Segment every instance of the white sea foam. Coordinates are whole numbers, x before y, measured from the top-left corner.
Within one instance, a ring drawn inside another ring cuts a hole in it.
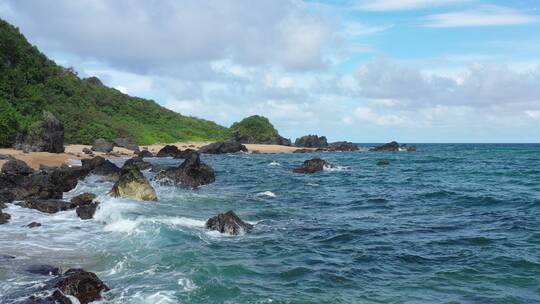
[[[332,166],[334,167],[328,166],[324,166],[324,171],[328,171],[332,172],[334,171],[338,172],[343,171],[349,171],[351,168],[347,166]]]
[[[263,191],[265,192],[261,192],[256,195],[262,196],[275,197],[276,197],[276,194],[270,191]]]
[[[267,165],[270,166],[281,166],[281,164],[280,163],[276,161],[272,161],[272,162]]]
[[[182,291],[187,292],[193,291],[194,290],[198,288],[198,287],[193,281],[188,278],[184,278],[186,277],[178,279],[178,285],[182,287]]]

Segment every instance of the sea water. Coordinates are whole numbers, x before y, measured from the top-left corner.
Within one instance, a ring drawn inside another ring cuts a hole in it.
[[[13,216],[10,222],[0,226],[0,254],[15,255],[17,259],[0,259],[0,303],[12,303],[28,297],[47,277],[27,274],[23,269],[31,264],[50,264],[64,268],[81,267],[96,274],[111,288],[102,303],[540,303],[540,145],[480,144],[418,144],[418,152],[378,153],[365,151],[336,153],[203,155],[202,159],[216,170],[216,182],[195,190],[153,184],[159,197],[159,202],[143,202],[111,197],[107,194],[113,184],[91,175],[64,197],[68,198],[87,191],[96,193],[101,204],[93,220],[81,221],[72,210],[50,215],[11,204],[5,211]],[[251,233],[232,237],[208,231],[203,227],[209,217],[233,209],[241,218],[256,226]],[[296,174],[291,170],[308,158],[321,157],[339,167],[310,175]],[[180,160],[155,158],[148,161],[163,164],[179,164]],[[42,223],[41,227],[31,229],[24,226],[33,221]],[[389,159],[390,166],[376,166],[379,159]],[[146,176],[152,179],[153,173],[145,171]]]

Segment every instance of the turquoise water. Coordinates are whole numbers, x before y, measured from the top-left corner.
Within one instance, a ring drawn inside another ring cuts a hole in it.
[[[216,169],[217,182],[196,191],[155,185],[160,201],[154,204],[107,197],[106,193],[112,185],[93,177],[88,178],[66,197],[89,191],[100,194],[101,208],[93,221],[80,221],[71,210],[51,216],[13,206],[6,210],[14,216],[11,223],[0,227],[0,253],[17,255],[16,263],[0,263],[0,294],[5,294],[0,303],[12,303],[41,279],[22,273],[23,265],[39,262],[69,267],[81,266],[95,273],[112,288],[103,303],[540,303],[540,145],[515,145],[427,144],[418,146],[418,152],[380,153],[365,152],[343,153],[250,155],[246,154],[203,156],[203,160]],[[255,224],[255,230],[250,234],[233,237],[205,231],[204,222],[208,217],[232,209],[243,219]],[[311,175],[293,174],[291,169],[311,157],[321,157],[339,166],[334,170]],[[43,228],[30,230],[20,227],[32,221],[43,222]],[[390,159],[390,166],[375,166],[378,159]],[[171,159],[155,159],[159,163],[176,163]]]

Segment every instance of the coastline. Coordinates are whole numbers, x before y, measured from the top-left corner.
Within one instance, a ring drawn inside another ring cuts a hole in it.
[[[39,169],[40,165],[47,166],[60,166],[64,164],[69,164],[70,161],[92,158],[93,156],[86,155],[83,151],[84,147],[90,149],[92,145],[84,145],[75,144],[71,145],[65,145],[65,153],[34,152],[26,153],[20,150],[16,150],[12,148],[0,148],[0,155],[8,155],[25,162],[34,169]],[[298,149],[298,147],[277,145],[255,144],[244,144],[248,150],[248,153],[291,153]],[[198,150],[203,146],[213,142],[177,142],[166,144],[156,144],[144,146],[139,146],[141,150],[147,147],[149,151],[155,154],[166,145],[176,145],[180,150],[191,149]],[[126,157],[134,156],[133,151],[124,148],[114,147],[112,153],[93,152],[95,156],[101,156],[105,158]],[[0,160],[0,168],[4,163],[8,160]]]

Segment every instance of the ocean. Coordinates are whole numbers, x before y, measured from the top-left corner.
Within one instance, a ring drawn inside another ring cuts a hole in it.
[[[365,151],[371,144],[359,144],[363,151],[336,153],[203,155],[202,160],[216,169],[216,183],[193,190],[154,184],[159,202],[141,202],[107,196],[112,184],[92,175],[64,196],[68,198],[87,191],[96,193],[101,204],[93,220],[81,221],[72,210],[49,215],[11,204],[5,211],[13,216],[11,222],[0,227],[0,253],[16,256],[16,260],[0,260],[0,303],[13,303],[26,298],[45,278],[23,272],[26,266],[37,263],[60,266],[64,269],[79,267],[94,272],[111,288],[101,303],[481,303],[540,303],[540,144],[419,144],[417,152],[379,153]],[[207,218],[233,209],[241,218],[255,225],[252,233],[229,237],[203,228]],[[309,175],[295,174],[291,170],[307,159],[320,157],[336,165],[334,169]],[[152,163],[177,164],[181,160],[150,158]],[[33,221],[42,223],[41,227],[30,229],[22,227]],[[377,160],[389,159],[389,166],[376,166]],[[150,179],[154,173],[144,172]]]

